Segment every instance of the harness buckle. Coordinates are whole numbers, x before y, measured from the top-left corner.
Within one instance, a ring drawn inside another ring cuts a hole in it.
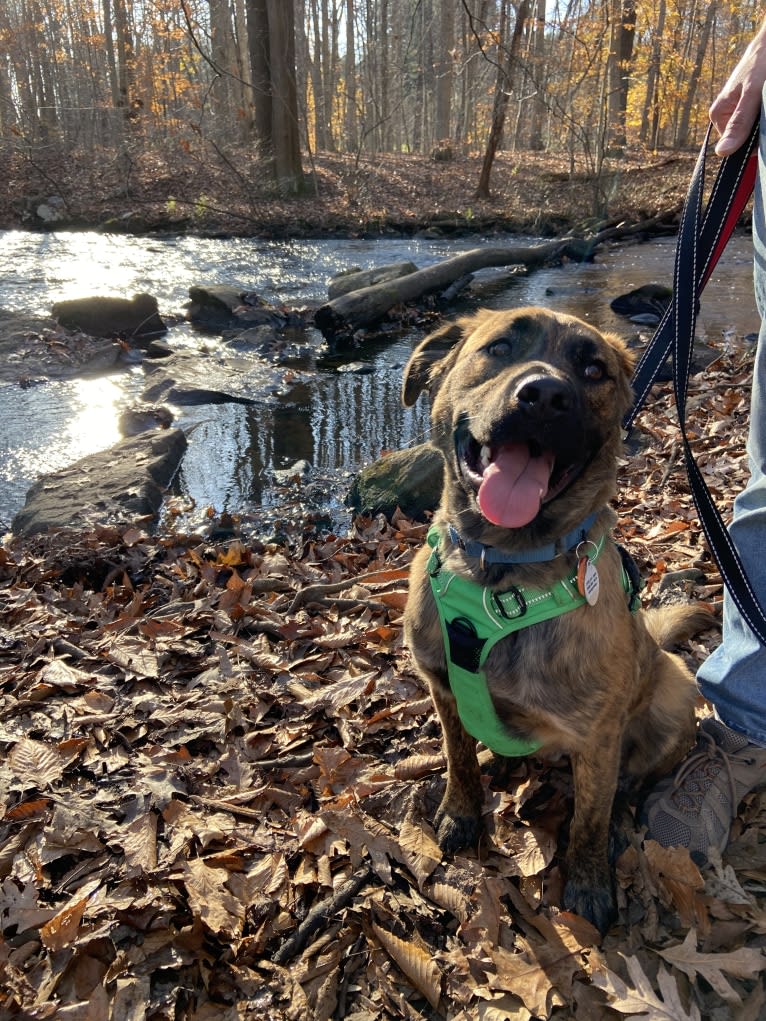
[[[523,595],[519,588],[515,586],[512,586],[503,593],[492,592],[492,598],[496,608],[500,615],[509,620],[514,620],[524,616],[527,612],[528,607]],[[510,595],[514,596],[519,612],[512,615],[507,612],[500,597],[502,595]]]

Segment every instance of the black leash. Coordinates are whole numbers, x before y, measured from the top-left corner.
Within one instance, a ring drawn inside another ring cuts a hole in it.
[[[668,354],[672,351],[674,390],[689,482],[700,522],[728,590],[743,618],[762,643],[766,646],[766,615],[750,583],[740,559],[693,455],[686,432],[686,402],[699,298],[753,190],[757,165],[759,126],[756,122],[747,142],[736,152],[722,161],[707,204],[703,209],[705,162],[712,129],[709,127],[692,176],[682,215],[676,251],[673,299],[636,369],[633,379],[636,402],[623,423],[628,434]]]

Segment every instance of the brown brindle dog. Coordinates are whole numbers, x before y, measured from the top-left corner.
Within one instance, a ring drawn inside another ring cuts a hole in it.
[[[641,612],[620,551],[609,536],[616,517],[608,505],[616,492],[616,460],[622,448],[621,421],[631,402],[631,357],[618,337],[606,336],[576,318],[533,307],[467,316],[427,337],[415,350],[404,371],[403,400],[409,406],[424,389],[432,395],[432,440],[445,459],[444,491],[428,544],[413,561],[405,622],[405,640],[430,688],[443,727],[448,765],[446,791],[434,821],[440,846],[447,854],[477,841],[484,797],[476,751],[477,738],[501,755],[568,753],[572,762],[575,802],[569,837],[563,907],[587,918],[604,933],[613,919],[615,906],[608,856],[610,818],[620,773],[631,783],[669,771],[694,741],[695,685],[681,659],[663,649],[712,623],[708,609],[683,605]],[[496,637],[510,619],[512,632]]]

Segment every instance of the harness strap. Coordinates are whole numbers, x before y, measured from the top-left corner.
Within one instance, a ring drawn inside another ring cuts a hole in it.
[[[541,743],[526,736],[511,733],[496,713],[488,687],[484,668],[488,655],[498,641],[526,627],[548,620],[585,605],[587,601],[577,590],[576,572],[558,581],[549,590],[538,590],[523,586],[514,586],[503,592],[496,592],[469,579],[443,569],[439,549],[441,534],[438,527],[431,526],[427,538],[432,550],[427,569],[439,617],[445,649],[450,687],[456,700],[459,716],[466,731],[499,755],[514,757],[530,755],[539,749]],[[604,548],[606,539],[604,535],[592,546],[591,561],[595,563]],[[623,562],[622,579],[624,590],[631,597],[635,589]]]

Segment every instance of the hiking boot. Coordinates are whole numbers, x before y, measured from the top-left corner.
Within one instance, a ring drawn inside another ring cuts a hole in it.
[[[707,718],[700,723],[697,744],[678,767],[674,776],[662,780],[647,797],[643,811],[643,820],[648,826],[647,836],[665,847],[680,846],[688,848],[692,859],[699,865],[707,864],[710,852],[714,848],[721,854],[728,843],[731,826],[742,798],[750,791],[766,783],[766,748],[755,745],[714,718]]]

